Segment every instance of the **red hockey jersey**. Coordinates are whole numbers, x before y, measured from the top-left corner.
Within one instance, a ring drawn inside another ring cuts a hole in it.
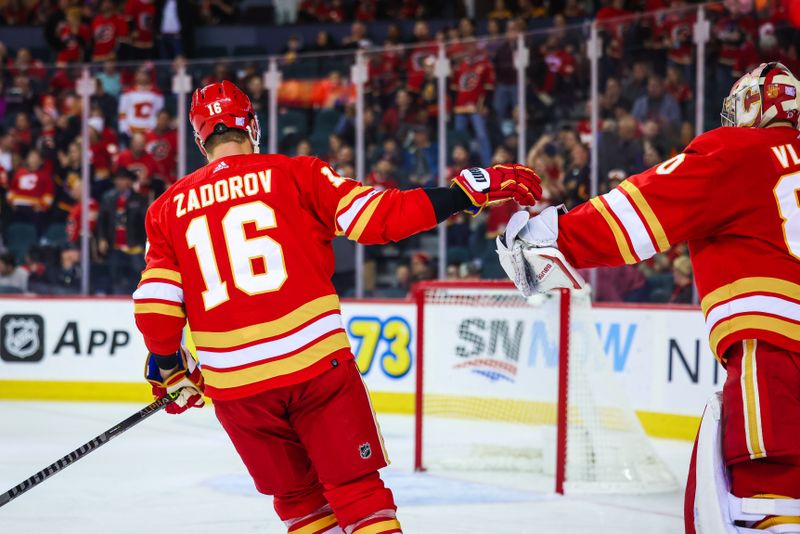
[[[335,267],[331,240],[339,234],[367,245],[399,240],[437,225],[433,208],[424,190],[377,190],[336,175],[327,164],[316,158],[273,155],[242,155],[221,158],[177,182],[150,207],[145,221],[149,244],[146,269],[134,297],[136,322],[150,351],[165,355],[177,350],[187,318],[205,379],[207,395],[215,399],[233,399],[307,380],[353,357],[341,318],[338,299],[330,279]]]
[[[33,171],[23,167],[17,170],[12,180],[7,195],[7,200],[10,205],[16,208],[23,207],[28,207],[38,211],[44,211],[50,208],[54,197],[54,184],[50,173],[44,166],[38,170]]]
[[[671,244],[688,241],[695,275],[712,351],[724,365],[726,348],[743,339],[761,339],[793,351],[800,351],[800,138],[800,133],[792,127],[764,128],[720,128],[699,136],[682,153],[638,175],[632,176],[617,188],[580,206],[560,219],[558,245],[569,261],[578,268],[637,263],[669,248]]]

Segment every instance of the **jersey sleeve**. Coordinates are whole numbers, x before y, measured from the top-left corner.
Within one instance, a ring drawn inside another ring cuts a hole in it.
[[[559,219],[558,247],[573,266],[583,268],[638,263],[668,249],[672,244],[688,241],[714,233],[734,217],[731,205],[724,201],[724,188],[720,185],[728,178],[725,188],[732,188],[730,181],[736,158],[726,153],[717,136],[701,136],[682,153],[640,174],[631,177],[606,194],[593,198]]]
[[[179,348],[186,319],[182,278],[173,248],[163,230],[165,222],[157,207],[164,205],[156,202],[147,212],[145,226],[148,239],[148,248],[146,254],[146,266],[137,289],[133,294],[135,318],[137,326],[143,335],[146,346],[153,353],[164,355],[175,353]]]
[[[340,177],[323,161],[312,157],[296,157],[294,161],[298,182],[302,190],[302,197],[308,201],[307,207],[332,235],[343,236],[363,244],[380,244],[404,239],[415,234],[435,227],[437,223],[433,205],[423,189],[402,191],[395,189],[379,190],[351,179]]]

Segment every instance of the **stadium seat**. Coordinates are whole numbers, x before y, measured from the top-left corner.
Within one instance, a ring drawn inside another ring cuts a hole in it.
[[[292,109],[288,109],[278,114],[278,124],[279,138],[282,138],[292,134],[300,136],[304,136],[308,133],[306,114],[301,111]]]
[[[326,137],[331,133],[332,133],[340,120],[342,115],[337,109],[329,109],[321,109],[316,113],[314,123],[314,132],[324,133]]]
[[[266,56],[268,53],[266,48],[261,46],[238,45],[233,48],[233,56],[238,57],[263,56]]]
[[[50,48],[46,47],[31,47],[29,49],[33,58],[41,61],[45,63],[52,62],[52,53]]]
[[[6,230],[5,241],[8,250],[14,255],[18,262],[24,261],[29,250],[37,241],[37,231],[35,225],[28,223],[11,223]]]
[[[228,48],[224,46],[197,46],[194,53],[195,58],[226,58],[229,54]]]
[[[51,223],[48,227],[44,234],[44,238],[48,243],[57,245],[66,243],[67,239],[66,229],[66,225],[63,223]]]

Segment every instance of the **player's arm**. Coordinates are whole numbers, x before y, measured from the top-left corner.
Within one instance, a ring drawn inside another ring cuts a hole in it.
[[[135,319],[149,352],[145,368],[145,378],[152,386],[153,393],[156,398],[178,391],[182,392],[177,400],[168,406],[168,413],[180,413],[193,406],[201,407],[204,403],[202,398],[203,380],[200,370],[193,358],[180,346],[186,319],[182,278],[175,254],[164,228],[160,211],[163,204],[157,202],[148,211],[144,222],[149,244],[146,256],[146,266],[137,289],[133,294]]]
[[[467,169],[453,179],[453,187],[418,189],[403,191],[395,189],[379,190],[339,176],[324,162],[316,158],[295,158],[296,171],[310,188],[310,207],[322,223],[335,233],[364,244],[379,244],[401,240],[420,232],[430,229],[459,211],[469,211],[476,214],[488,204],[514,199],[524,205],[532,205],[541,195],[540,179],[529,169],[516,165],[499,165],[489,169]]]
[[[730,175],[735,162],[729,157],[724,157],[722,148],[714,136],[704,136],[697,139],[682,153],[638,175],[633,176],[608,193],[594,198],[565,215],[558,217],[554,207],[527,221],[515,215],[516,223],[507,225],[511,231],[498,240],[498,251],[506,272],[519,284],[528,285],[526,292],[541,283],[540,291],[564,286],[564,280],[574,278],[570,267],[581,268],[635,264],[666,250],[673,244],[713,234],[735,215],[732,207],[724,202],[713,202],[720,197],[720,184]],[[549,274],[558,272],[550,281],[546,280]]]

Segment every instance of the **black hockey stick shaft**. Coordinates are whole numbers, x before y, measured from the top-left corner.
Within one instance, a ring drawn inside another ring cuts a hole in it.
[[[178,391],[160,398],[78,448],[4,493],[0,494],[0,508],[6,504],[93,451],[136,425],[168,405],[178,396]]]

